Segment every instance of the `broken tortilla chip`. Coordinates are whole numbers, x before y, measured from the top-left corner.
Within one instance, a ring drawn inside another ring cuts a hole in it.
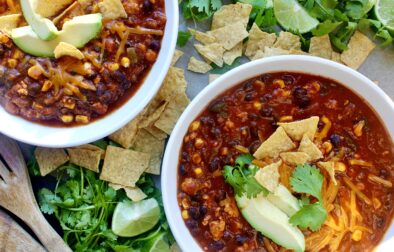
[[[253,155],[256,159],[262,159],[266,157],[270,157],[274,158],[278,157],[281,152],[289,151],[290,150],[295,148],[296,146],[295,145],[286,133],[284,129],[282,127],[278,127],[276,131],[266,140],[264,141]]]
[[[141,114],[141,119],[139,123],[138,128],[144,128],[149,127],[149,126],[154,124],[160,117],[161,115],[164,111],[168,104],[168,102],[166,101],[162,101],[161,103],[157,104],[156,105],[155,98],[149,105],[146,112],[142,116]]]
[[[297,166],[295,165],[305,164],[308,160],[309,162],[310,158],[308,154],[301,152],[284,152],[280,154],[281,159],[287,164]]]
[[[146,130],[157,139],[162,140],[166,139],[168,135],[163,131],[159,129],[153,125],[152,126],[144,128]]]
[[[159,100],[160,101],[169,101],[173,100],[173,98],[186,91],[187,82],[184,76],[184,70],[180,68],[174,67],[170,67],[165,79],[155,99]]]
[[[195,39],[205,45],[217,42],[215,37],[207,33],[206,33],[196,30],[190,28],[188,29],[191,34],[192,34]]]
[[[77,165],[85,168],[98,173],[99,171],[99,165],[101,160],[102,150],[91,150],[80,148],[76,147],[78,148],[68,148],[67,151],[69,155],[70,159],[70,162]]]
[[[276,56],[284,55],[288,55],[291,53],[287,50],[286,50],[279,48],[265,47],[263,52],[260,50],[256,52],[256,53],[252,60],[256,60],[262,58]]]
[[[217,43],[211,43],[213,44],[206,45],[196,44],[194,45],[199,54],[200,54],[206,59],[216,64],[217,66],[222,67],[223,65],[223,55],[225,50],[221,44]]]
[[[271,164],[259,169],[254,176],[257,181],[270,192],[274,192],[277,187],[279,184],[279,180],[280,176],[279,172],[279,168],[282,164],[282,160],[277,161],[279,162],[273,163]]]
[[[202,73],[204,74],[211,70],[212,68],[210,65],[205,62],[197,60],[196,58],[192,56],[188,64],[188,70],[191,71],[198,73]]]
[[[64,56],[69,56],[80,60],[84,59],[84,55],[79,49],[72,45],[64,42],[60,42],[56,47],[54,51],[54,54],[56,59],[60,58]]]
[[[314,161],[323,157],[322,153],[318,147],[313,143],[309,137],[305,134],[302,139],[299,146],[298,150],[299,152],[303,152],[309,155],[311,159],[310,160],[310,161]]]
[[[312,37],[310,43],[309,53],[314,56],[323,57],[321,58],[331,59],[333,50],[331,44],[330,39],[328,34],[326,34],[326,35],[318,37]]]
[[[348,66],[354,69],[358,69],[363,63],[366,59],[370,53],[376,46],[369,38],[360,32],[356,31],[353,36],[352,36],[348,45],[348,49],[344,51],[341,55],[341,61],[347,65]]]
[[[300,38],[297,36],[289,32],[280,31],[279,36],[273,46],[275,48],[280,48],[284,50],[301,50],[301,45]]]
[[[331,60],[342,64],[344,63],[341,61],[341,54],[337,52],[333,51],[331,56]]]
[[[178,61],[184,54],[183,52],[177,49],[176,49],[173,56],[171,63],[171,66],[174,66]]]
[[[223,60],[225,64],[230,65],[232,65],[235,60],[236,59],[242,56],[243,44],[242,40],[240,43],[239,43],[234,47],[230,50],[224,52],[223,56]]]
[[[245,52],[245,56],[250,57],[248,58],[252,60],[258,51],[264,51],[265,46],[266,47],[272,47],[275,42],[277,38],[275,34],[276,33],[267,33],[263,31],[254,23],[252,27],[249,32],[249,37],[246,48]]]
[[[98,3],[98,4],[100,11],[103,15],[104,18],[108,19],[127,18],[127,14],[125,10],[121,0],[104,0]]]
[[[10,35],[13,29],[16,28],[17,28],[22,16],[21,14],[12,14],[8,15],[0,16],[0,30],[8,35]]]
[[[101,159],[104,159],[105,155],[105,150],[104,150],[97,146],[92,144],[83,144],[85,145],[81,145],[74,148],[76,148],[88,150],[95,151],[101,151]]]
[[[329,162],[318,162],[317,165],[321,168],[325,169],[329,175],[335,186],[336,184],[337,186],[337,182],[335,176],[335,162],[331,161],[327,161]]]
[[[57,149],[49,148],[37,147],[35,150],[34,154],[40,169],[41,176],[45,176],[50,173],[57,169],[57,168],[65,163],[69,160],[69,158],[67,154],[64,150],[65,149]]]
[[[51,17],[57,14],[62,10],[64,9],[73,2],[76,0],[55,0],[57,1],[51,0],[39,0],[35,2],[37,2],[35,11],[40,15],[43,17]]]
[[[285,123],[278,123],[278,125],[282,127],[291,138],[296,141],[300,141],[303,137],[305,133],[309,138],[309,139],[313,140],[318,127],[319,117],[317,116],[313,116],[311,117],[306,119]]]
[[[117,191],[118,190],[123,189],[125,192],[128,198],[134,202],[138,202],[148,197],[147,196],[140,188],[136,187],[128,187],[112,183],[109,183],[109,186],[115,190]]]
[[[239,22],[231,23],[221,28],[214,30],[208,32],[208,34],[213,36],[215,37],[217,42],[223,46],[226,50],[230,50],[245,39],[248,35],[246,28],[242,22],[238,21]]]
[[[152,135],[146,130],[142,129],[138,133],[135,138],[135,141],[132,147],[132,149],[140,152],[148,153],[151,155],[150,162],[149,166],[145,172],[150,173],[156,175],[160,175],[161,158],[164,151],[164,140],[160,140],[156,138]]]
[[[247,28],[246,27],[248,23],[250,14],[252,10],[252,6],[253,5],[240,3],[238,2],[239,3],[235,4],[224,5],[217,11],[214,13],[212,21],[211,30],[214,30],[225,26],[232,23],[241,22],[245,28]]]
[[[150,156],[149,154],[121,148],[112,146],[108,146],[106,151],[106,155],[104,161],[101,174],[99,179],[114,183],[129,187],[135,187],[135,184],[143,173],[149,166]]]

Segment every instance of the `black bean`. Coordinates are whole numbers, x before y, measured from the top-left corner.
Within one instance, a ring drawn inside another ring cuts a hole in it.
[[[189,219],[185,221],[185,223],[188,228],[193,229],[198,228],[198,222],[194,220],[190,219]]]
[[[220,158],[218,157],[214,157],[209,163],[209,170],[212,172],[220,168]]]
[[[251,81],[249,81],[243,85],[243,90],[248,91],[253,90],[253,82]]]
[[[201,217],[201,216],[200,212],[199,207],[190,207],[189,209],[189,213],[191,217],[195,220],[199,220]]]
[[[232,139],[234,140],[231,140],[227,143],[231,146],[241,145],[240,144],[240,140],[236,139]]]
[[[385,219],[382,217],[377,215],[373,215],[373,228],[376,229],[380,229],[384,227],[385,223]]]
[[[260,118],[260,116],[258,114],[254,113],[248,113],[248,119],[255,120],[261,119]],[[251,123],[253,123],[252,121]]]
[[[159,51],[161,46],[161,42],[158,40],[152,40],[150,44],[150,48],[155,51]]]
[[[0,56],[3,56],[6,51],[3,45],[1,43],[0,45]]]
[[[227,194],[226,191],[222,190],[217,190],[219,191],[216,191],[215,197],[215,201],[218,202],[219,202],[225,199]]]
[[[260,114],[264,117],[271,117],[273,113],[273,109],[270,107],[266,107],[268,108],[263,108],[260,110]]]
[[[225,243],[221,240],[217,241],[213,241],[213,242],[209,244],[209,250],[220,250],[224,248],[225,247]]]
[[[229,231],[225,230],[223,235],[223,239],[227,241],[231,240],[233,237],[233,236]]]
[[[329,138],[334,147],[339,147],[339,146],[341,142],[341,136],[337,134],[333,133],[335,134],[332,134]]]
[[[189,154],[186,152],[182,152],[182,161],[189,162],[190,160]]]
[[[221,133],[220,129],[216,128],[212,128],[211,127],[210,132],[216,139],[220,138],[221,134]]]
[[[286,75],[288,74],[282,76],[282,80],[284,81],[286,85],[291,85],[296,81],[294,77],[291,75]]]
[[[310,105],[311,101],[310,97],[308,96],[308,92],[305,88],[301,87],[296,87],[293,92],[294,102],[295,104],[301,108],[305,108]]]
[[[203,125],[212,126],[215,124],[214,118],[213,120],[211,117],[202,117],[200,120],[200,121]]]
[[[203,205],[199,207],[199,210],[201,217],[204,217],[208,211],[208,210],[207,206]]]
[[[254,153],[259,147],[261,144],[262,143],[258,140],[257,140],[253,142],[252,142],[249,147],[249,149],[248,147],[250,153]]]
[[[235,238],[236,241],[238,245],[243,245],[248,239],[248,237],[238,234],[237,234]]]
[[[209,111],[213,113],[217,113],[226,112],[227,110],[227,106],[225,102],[223,101],[218,101],[214,102],[209,108]]]
[[[149,12],[153,10],[153,4],[149,1],[151,0],[144,0],[143,2],[143,6],[144,10]]]
[[[41,89],[41,85],[37,82],[31,82],[33,83],[29,83],[28,86],[29,95],[34,95],[38,93]]]
[[[179,167],[179,171],[182,177],[183,176],[184,176],[186,172],[186,169],[184,165],[182,163]]]
[[[96,92],[97,96],[101,96],[105,93],[106,89],[106,85],[103,83],[101,82],[97,84],[96,88]]]
[[[256,93],[252,91],[253,92],[250,92],[246,93],[246,94],[244,98],[245,101],[251,101],[255,98],[256,94]]]

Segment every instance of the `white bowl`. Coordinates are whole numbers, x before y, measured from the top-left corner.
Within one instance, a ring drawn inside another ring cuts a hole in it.
[[[358,72],[335,62],[316,57],[304,56],[278,56],[251,62],[234,69],[220,77],[204,89],[191,103],[184,112],[175,127],[168,142],[163,162],[162,171],[161,184],[164,206],[168,222],[175,238],[183,251],[200,251],[202,250],[191,235],[182,218],[177,199],[177,179],[179,156],[182,142],[190,124],[206,107],[212,100],[230,88],[242,82],[251,78],[265,73],[282,71],[311,73],[335,80],[349,88],[362,97],[374,108],[384,123],[393,140],[394,138],[394,102],[373,82]],[[383,240],[376,251],[393,251],[394,245],[394,225],[391,225]]]
[[[131,120],[136,117],[155,95],[159,89],[169,68],[175,48],[176,44],[179,21],[178,0],[165,0],[165,9],[167,21],[160,51],[157,60],[148,74],[144,82],[135,94],[122,106],[106,116],[87,125],[71,127],[51,127],[30,122],[20,117],[9,114],[0,105],[0,132],[19,141],[34,145],[46,147],[57,147],[55,148],[75,146],[95,141],[109,135],[125,125]]]

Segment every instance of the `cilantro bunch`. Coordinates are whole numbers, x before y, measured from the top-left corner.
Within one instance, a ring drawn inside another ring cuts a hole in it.
[[[222,5],[222,1],[220,0],[180,0],[180,4],[182,9],[184,18],[187,19],[192,19],[195,21],[201,21],[205,20],[209,18],[218,10],[219,10]]]
[[[253,159],[253,156],[249,154],[244,154],[237,157],[235,161],[235,165],[233,166],[228,165],[224,166],[224,175],[225,181],[233,187],[235,194],[241,197],[245,194],[248,198],[252,198],[257,196],[258,194],[262,193],[267,196],[268,190],[261,185],[254,177],[256,173],[260,168],[252,163]]]

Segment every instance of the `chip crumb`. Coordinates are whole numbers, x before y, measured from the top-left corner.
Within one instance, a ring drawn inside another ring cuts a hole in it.
[[[257,181],[270,192],[274,192],[277,187],[279,184],[279,180],[280,176],[279,172],[279,168],[282,164],[282,160],[279,160],[278,162],[270,164],[262,168],[260,168],[254,176]]]
[[[41,147],[37,147],[34,152],[35,156],[36,159],[40,169],[41,176],[45,176],[50,173],[57,169],[57,168],[65,163],[69,160],[69,156],[67,154],[64,149],[45,148]]]
[[[157,128],[156,126],[152,125],[152,126],[144,128],[146,130],[157,139],[162,140],[166,139],[168,135],[163,131]]]
[[[141,115],[141,119],[138,125],[139,129],[148,127],[156,122],[164,111],[168,104],[168,102],[166,101],[158,101],[157,99],[153,99],[153,101],[149,104],[145,113]]]
[[[122,0],[103,0],[102,2],[98,3],[99,9],[100,7],[100,12],[102,13],[104,18],[108,19],[127,18],[127,14],[121,1]]]
[[[81,145],[74,148],[86,149],[85,150],[97,151],[101,151],[101,159],[104,159],[105,155],[105,150],[93,144],[83,144],[85,145]]]
[[[186,88],[187,84],[184,73],[184,70],[180,68],[174,67],[170,67],[168,72],[162,85],[157,95],[156,94],[156,99],[163,101],[171,101],[175,97],[182,93],[186,92]]]
[[[282,127],[291,138],[296,141],[300,141],[303,137],[305,133],[312,141],[314,139],[318,126],[319,121],[319,117],[317,116],[312,116],[312,117],[305,119],[291,122],[283,123],[278,123],[278,125]]]
[[[103,166],[102,171],[99,179],[114,183],[129,187],[135,187],[136,183],[145,170],[149,167],[150,156],[149,154],[121,148],[109,145],[107,148]]]
[[[64,42],[60,42],[56,47],[54,51],[54,54],[56,59],[60,58],[64,56],[68,56],[81,60],[85,58],[84,54],[77,48],[74,46],[70,44]]]
[[[301,152],[284,152],[280,154],[281,159],[287,164],[296,166],[297,165],[301,165],[305,163],[310,160],[310,158],[308,154]]]
[[[238,44],[248,37],[248,33],[242,21],[237,21],[239,22],[233,22],[225,26],[215,30],[209,31],[208,34],[213,36],[215,37],[217,42],[222,45],[224,49],[229,50],[230,50]]]
[[[194,45],[199,54],[200,54],[206,59],[216,64],[217,66],[222,67],[223,65],[223,55],[225,51],[225,50],[221,44],[217,43],[211,43],[213,44],[206,45],[196,44]]]
[[[331,44],[330,39],[328,34],[326,34],[326,35],[318,37],[312,37],[311,40],[310,44],[309,53],[314,56],[323,57],[321,58],[331,59],[333,50]]]
[[[219,10],[214,13],[212,21],[211,30],[214,30],[225,26],[232,23],[241,22],[245,28],[247,28],[246,27],[248,23],[250,14],[252,10],[252,6],[253,5],[240,3],[239,2],[235,4],[233,4],[223,5]]]
[[[316,146],[308,136],[309,135],[305,134],[302,139],[299,146],[298,150],[299,152],[303,152],[309,155],[311,159],[310,161],[314,161],[323,157],[323,155],[319,148]]]
[[[91,150],[80,148],[76,147],[78,148],[68,148],[67,151],[69,155],[70,161],[70,162],[74,164],[98,173],[99,171],[99,166],[101,159],[102,151],[100,150]]]
[[[245,54],[249,59],[253,60],[253,59],[258,51],[264,51],[265,47],[272,47],[275,42],[277,38],[275,33],[267,33],[263,31],[254,23],[252,27],[249,32],[249,38],[246,47]]]
[[[300,38],[297,36],[289,32],[281,31],[279,34],[279,36],[273,46],[275,48],[280,48],[284,50],[301,50],[301,45]]]
[[[47,17],[51,17],[57,14],[62,10],[64,9],[73,2],[76,0],[55,0],[57,1],[51,0],[39,0],[35,2],[37,2],[36,9],[35,11],[41,16],[46,18]]]
[[[8,15],[0,16],[0,30],[10,36],[13,29],[16,28],[17,28],[22,16],[21,14],[12,14]]]
[[[116,184],[112,183],[109,183],[109,186],[112,188],[117,191],[118,190],[123,189],[125,192],[127,197],[134,202],[138,202],[148,197],[147,196],[140,188],[136,187],[129,187]]]
[[[196,58],[192,56],[188,64],[188,70],[191,71],[198,73],[200,73],[204,74],[211,70],[212,68],[210,65],[202,61],[197,60]]]
[[[336,184],[337,186],[337,182],[335,176],[335,162],[331,161],[327,161],[329,162],[318,162],[317,165],[321,168],[325,169],[329,175],[335,186]]]
[[[234,64],[233,63],[237,58],[242,56],[243,47],[243,43],[242,41],[239,43],[234,47],[230,50],[224,52],[223,56],[223,60],[225,64],[230,65]]]
[[[274,158],[278,157],[281,152],[283,152],[288,151],[295,148],[296,147],[292,140],[290,138],[286,133],[283,127],[278,127],[276,131],[266,140],[263,142],[253,155],[254,157],[258,159],[262,159],[266,157],[270,157]]]
[[[192,34],[195,39],[205,45],[217,42],[215,37],[207,33],[202,32],[191,28],[188,28],[189,32]]]
[[[352,36],[348,45],[348,49],[344,51],[341,55],[341,61],[348,66],[354,69],[358,69],[364,62],[367,58],[368,56],[371,52],[376,46],[367,36],[358,31],[356,31],[353,36]]]
[[[171,63],[171,66],[174,66],[184,54],[183,52],[177,49],[176,49],[173,56]]]

